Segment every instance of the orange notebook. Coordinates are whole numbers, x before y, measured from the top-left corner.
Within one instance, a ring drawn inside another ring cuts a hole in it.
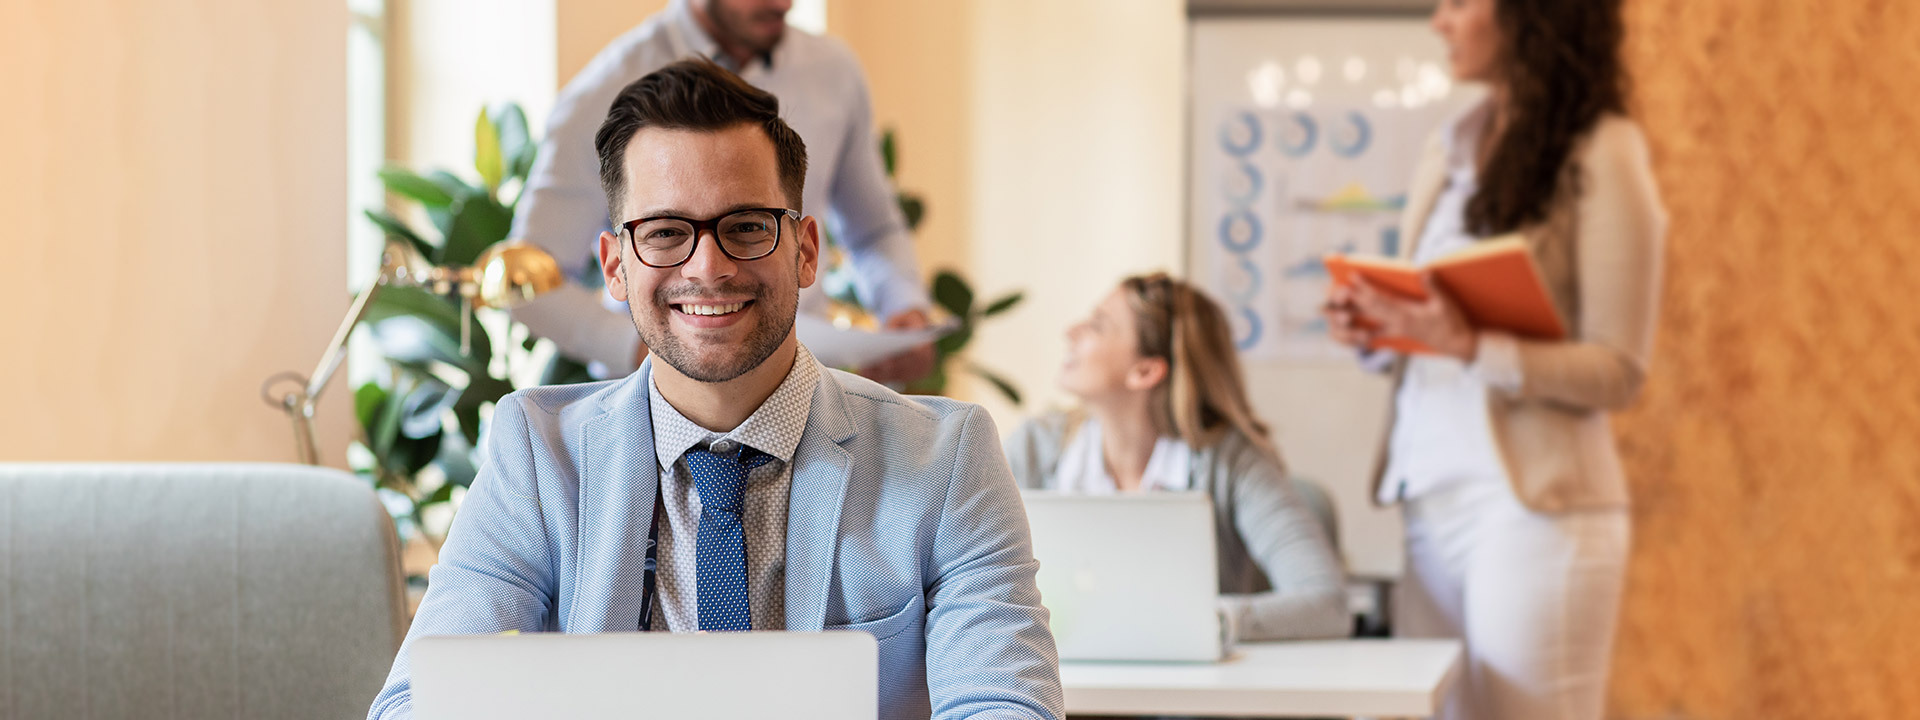
[[[1525,338],[1556,340],[1566,337],[1565,329],[1526,243],[1520,235],[1513,234],[1475,243],[1472,247],[1444,256],[1421,268],[1402,261],[1380,257],[1327,255],[1322,259],[1335,285],[1346,286],[1356,272],[1377,288],[1408,299],[1423,300],[1427,294],[1420,276],[1424,269],[1433,272],[1435,284],[1455,300],[1470,323],[1476,327],[1506,331]],[[1401,337],[1377,338],[1372,347],[1415,353],[1433,353],[1431,349],[1416,341]]]

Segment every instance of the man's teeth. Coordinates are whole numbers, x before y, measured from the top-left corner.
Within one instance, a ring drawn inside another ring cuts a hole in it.
[[[724,305],[700,305],[686,304],[681,306],[683,313],[694,315],[704,315],[711,316],[728,314],[742,309],[746,303],[741,302]]]

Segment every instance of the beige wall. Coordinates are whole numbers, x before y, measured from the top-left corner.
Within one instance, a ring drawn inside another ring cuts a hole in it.
[[[638,25],[646,18],[664,9],[668,0],[552,0],[554,6],[556,49],[556,87],[562,87],[612,40]]]
[[[1023,288],[1029,297],[1024,309],[982,329],[972,352],[981,362],[1006,371],[1028,394],[1027,411],[1065,403],[1054,381],[1065,351],[1062,333],[1069,322],[1087,313],[1124,274],[1163,268],[1177,271],[1182,256],[1185,29],[1184,4],[1178,0],[1142,0],[1120,3],[1091,0],[982,0],[972,4],[971,160],[969,183],[970,276],[982,294]],[[972,399],[988,404],[1004,432],[1020,417],[990,394],[976,390]]]
[[[900,148],[899,186],[924,195],[930,210],[916,240],[924,271],[957,268],[984,299],[1023,289],[1029,299],[1021,309],[982,327],[969,358],[1001,371],[1029,397],[1024,409],[1014,408],[983,383],[962,381],[954,394],[987,405],[1004,432],[1034,411],[1066,402],[1054,385],[1066,324],[1086,312],[1126,273],[1180,266],[1183,177],[1184,4],[1176,0],[1142,0],[1137,2],[980,0],[964,3],[831,0],[828,29],[860,55],[872,90],[877,128],[895,128]]]
[[[285,418],[258,398],[261,380],[280,370],[308,371],[348,304],[345,276],[345,4],[339,0],[72,0],[0,3],[0,149],[9,167],[0,176],[0,217],[8,218],[4,246],[8,279],[0,285],[0,395],[0,460],[292,460],[293,448]],[[331,463],[341,465],[350,419],[347,388],[335,387],[320,410],[321,437]]]
[[[558,0],[389,0],[388,103],[388,158],[422,170],[444,168],[478,182],[473,166],[475,121],[481,108],[507,102],[520,103],[537,138],[541,135],[555,95],[556,23]]]
[[[973,126],[971,117],[974,35],[970,30],[974,12],[970,3],[904,2],[897,0],[829,0],[829,34],[847,43],[861,60],[869,81],[877,132],[895,129],[898,157],[896,185],[925,199],[928,210],[915,236],[923,277],[943,268],[969,270],[971,188],[969,184]]]

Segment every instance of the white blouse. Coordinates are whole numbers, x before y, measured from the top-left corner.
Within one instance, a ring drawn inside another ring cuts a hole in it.
[[[1451,357],[1424,354],[1411,357],[1396,396],[1396,419],[1390,435],[1388,464],[1379,495],[1383,502],[1414,498],[1441,487],[1468,480],[1506,480],[1507,475],[1493,436],[1487,409],[1489,389],[1517,390],[1521,384],[1517,339],[1505,333],[1481,331],[1475,361],[1469,365]],[[1489,106],[1483,103],[1454,118],[1442,138],[1447,150],[1447,184],[1436,201],[1414,249],[1413,260],[1418,266],[1469,246],[1478,240],[1465,229],[1465,208],[1477,188],[1477,146],[1489,117]]]
[[[1100,425],[1096,419],[1088,418],[1082,422],[1062,453],[1057,470],[1057,490],[1071,494],[1111,495],[1118,492],[1118,486],[1105,465]],[[1185,491],[1192,488],[1190,468],[1192,452],[1188,445],[1178,438],[1163,436],[1156,441],[1141,480],[1140,490],[1144,492],[1159,490]]]

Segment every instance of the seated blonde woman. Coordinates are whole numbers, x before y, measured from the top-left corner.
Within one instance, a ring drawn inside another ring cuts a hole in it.
[[[1243,641],[1341,637],[1350,633],[1341,567],[1322,528],[1291,483],[1263,424],[1252,416],[1226,318],[1217,305],[1185,283],[1160,274],[1127,278],[1096,307],[1092,316],[1068,329],[1068,357],[1059,383],[1081,403],[1077,411],[1048,414],[1022,425],[1006,441],[1008,458],[1018,482],[1025,488],[1101,494],[1121,492],[1200,491],[1209,495],[1215,510],[1221,604],[1234,636]]]

